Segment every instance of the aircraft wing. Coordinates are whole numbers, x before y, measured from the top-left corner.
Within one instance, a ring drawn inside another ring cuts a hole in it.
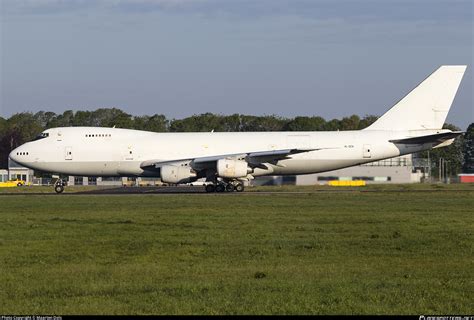
[[[402,139],[390,140],[388,141],[397,144],[414,144],[437,143],[442,143],[448,140],[453,139],[464,133],[465,132],[460,131],[457,131],[453,132],[448,132],[436,134],[407,138]]]
[[[141,163],[140,167],[143,169],[158,169],[165,165],[189,162],[190,165],[195,169],[203,169],[213,167],[219,159],[224,159],[233,158],[247,161],[250,166],[258,167],[259,166],[266,162],[274,162],[288,158],[290,155],[319,150],[321,149],[285,149],[281,150],[272,150],[253,152],[245,153],[227,154],[203,157],[189,158],[170,160],[148,160]]]

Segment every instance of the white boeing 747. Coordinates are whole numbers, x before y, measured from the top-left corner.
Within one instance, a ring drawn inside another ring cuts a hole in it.
[[[75,127],[53,128],[44,131],[33,141],[24,144],[12,151],[9,156],[12,160],[29,168],[46,172],[65,175],[115,177],[125,176],[146,177],[160,177],[163,182],[177,184],[187,183],[206,177],[206,192],[243,191],[243,181],[265,175],[294,175],[316,173],[338,169],[449,145],[462,133],[441,129],[444,123],[467,66],[441,66],[369,127],[358,131],[316,132],[256,132],[158,133],[134,130],[97,127]],[[62,180],[58,180],[54,188],[59,194],[64,189]]]

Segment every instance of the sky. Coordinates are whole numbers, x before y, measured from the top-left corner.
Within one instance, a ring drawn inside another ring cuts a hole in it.
[[[61,113],[66,110],[93,110],[106,107],[116,107],[134,115],[164,114],[169,118],[180,118],[207,112],[226,114],[275,115],[284,117],[305,116],[320,116],[329,119],[353,115],[381,115],[438,67],[445,64],[467,64],[468,68],[447,121],[464,129],[474,121],[473,62],[473,0],[94,0],[1,0],[0,116],[7,117],[19,112],[51,111]]]

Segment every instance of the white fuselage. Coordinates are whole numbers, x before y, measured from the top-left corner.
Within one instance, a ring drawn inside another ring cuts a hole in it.
[[[447,131],[445,130],[388,131],[369,130],[326,132],[274,132],[202,133],[158,133],[135,130],[94,127],[68,127],[45,130],[47,137],[24,144],[11,152],[10,157],[15,161],[29,168],[46,172],[82,176],[158,176],[159,172],[142,169],[142,164],[146,161],[175,161],[202,157],[254,152],[265,150],[300,149],[310,149],[314,151],[291,155],[286,159],[266,164],[267,169],[255,168],[252,176],[307,174],[328,171],[393,157],[432,148],[435,144],[428,144],[400,147],[388,140],[418,136]]]

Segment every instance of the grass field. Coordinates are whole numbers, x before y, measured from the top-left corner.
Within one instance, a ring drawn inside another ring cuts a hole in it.
[[[1,266],[0,314],[361,314],[473,314],[474,186],[426,186],[371,187],[363,190],[372,192],[332,192],[326,188],[298,188],[308,193],[294,194],[259,194],[265,188],[242,194],[150,195],[63,195],[59,196],[19,195],[0,196],[0,262]]]

